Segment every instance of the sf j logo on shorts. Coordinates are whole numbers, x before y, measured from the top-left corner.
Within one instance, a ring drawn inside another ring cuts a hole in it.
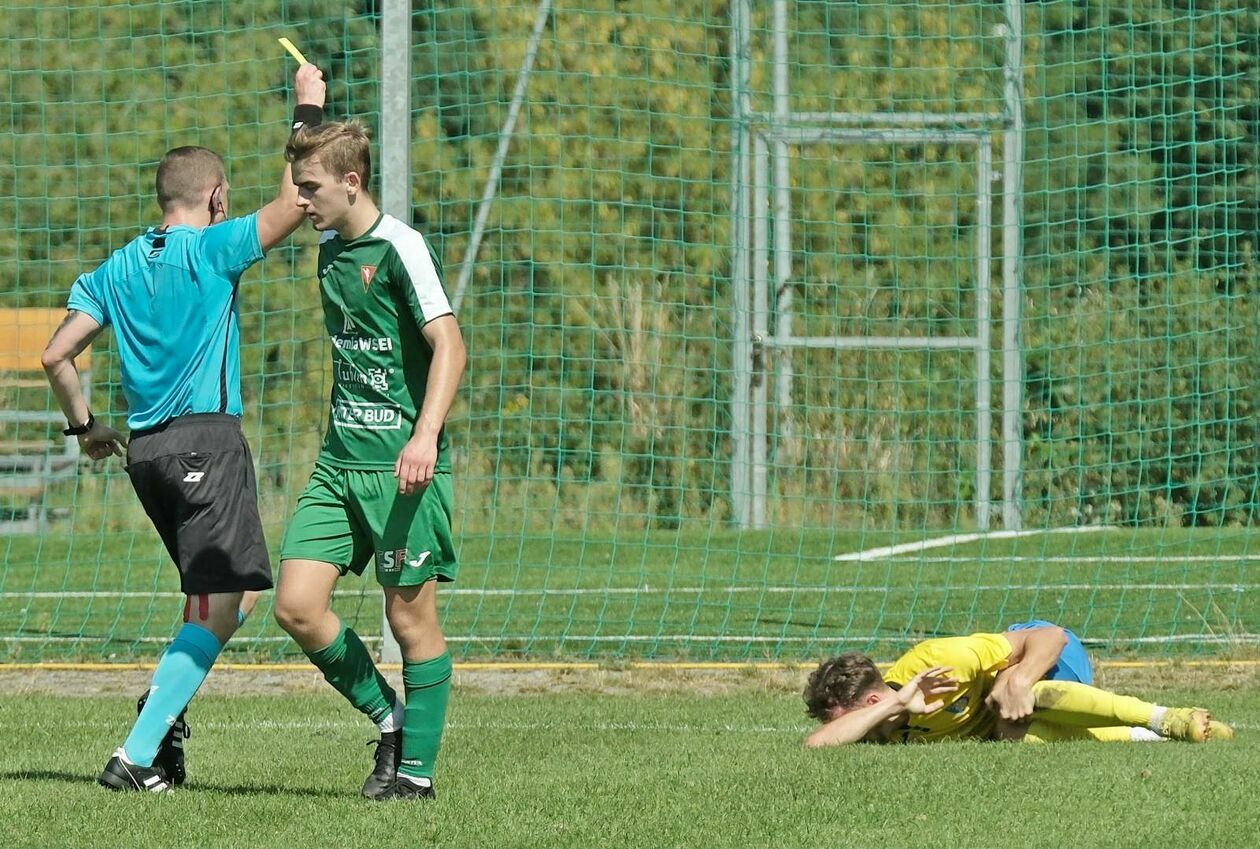
[[[405,568],[421,568],[431,555],[431,551],[420,552],[418,556],[413,559],[408,559],[406,549],[388,551],[377,551],[376,556],[382,572],[400,572]]]

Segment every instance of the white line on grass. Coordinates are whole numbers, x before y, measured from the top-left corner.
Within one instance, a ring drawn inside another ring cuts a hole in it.
[[[458,731],[552,732],[578,730],[598,732],[650,732],[696,734],[712,733],[763,734],[804,734],[812,730],[812,726],[740,725],[727,723],[715,725],[698,725],[683,723],[592,722],[586,723],[554,722],[468,722],[454,720],[447,723],[447,729]],[[361,721],[293,720],[244,720],[236,722],[208,721],[197,720],[197,730],[234,732],[257,730],[268,731],[339,731],[371,733],[371,729]],[[115,729],[118,724],[110,720],[74,720],[42,721],[0,721],[0,728],[22,732],[72,729]],[[1260,723],[1229,723],[1236,729],[1250,731],[1260,729]]]
[[[1070,584],[917,585],[912,588],[877,586],[826,586],[810,585],[790,586],[722,585],[670,587],[666,586],[610,587],[546,589],[541,588],[503,589],[456,588],[442,591],[443,595],[491,597],[656,595],[739,594],[813,594],[820,593],[851,594],[870,593],[885,594],[896,591],[932,592],[1047,591],[1173,591],[1216,590],[1238,592],[1260,588],[1260,584],[1250,583],[1125,583],[1099,584],[1078,582]],[[0,593],[0,599],[138,598],[152,599],[185,597],[180,592],[85,591],[14,591]]]
[[[1077,564],[1090,563],[1113,564],[1134,564],[1157,563],[1163,564],[1192,563],[1209,563],[1228,564],[1232,562],[1249,562],[1260,561],[1260,554],[1224,554],[1213,556],[1209,555],[1195,556],[1092,556],[1088,555],[1072,556],[996,556],[986,558],[986,565],[996,565],[1004,563],[1058,563]],[[933,563],[970,564],[979,562],[976,557],[943,557],[903,558],[888,558],[888,562],[898,564]]]
[[[446,637],[447,641],[475,643],[498,643],[506,641],[559,642],[658,642],[805,643],[831,643],[841,639],[846,642],[906,642],[909,638],[903,635],[890,636],[877,634],[855,635],[841,635],[826,637],[788,636],[663,634],[659,635],[634,634],[630,635],[569,635],[549,637],[534,635],[487,637]],[[1224,644],[1248,645],[1260,643],[1260,633],[1238,633],[1227,635],[1177,635],[1138,637],[1118,637],[1105,640],[1094,640],[1086,636],[1081,639],[1086,642],[1113,645],[1183,643]]]
[[[1115,528],[1104,526],[1080,526],[1044,529],[1005,530],[952,535],[869,549],[833,556],[834,561],[863,561],[884,559],[898,554],[964,544],[981,540],[1003,540],[1043,534],[1081,534],[1112,530]]]
[[[902,643],[909,641],[909,636],[876,634],[811,636],[770,636],[733,634],[717,635],[689,634],[565,635],[520,634],[491,636],[445,636],[446,641],[456,643],[524,643],[535,644],[603,642],[739,643],[816,643],[831,644],[841,640],[849,642]],[[1082,641],[1097,645],[1161,644],[1190,643],[1233,645],[1260,645],[1260,633],[1236,633],[1223,635],[1173,635],[1138,637],[1117,637],[1101,640],[1082,635]],[[111,642],[169,644],[170,636],[120,637],[107,640],[100,637],[30,636],[0,636],[0,643],[69,643],[101,645]],[[246,644],[289,642],[290,637],[237,637],[235,643]],[[382,638],[377,635],[359,634],[363,642],[378,642]]]
[[[447,729],[462,731],[511,731],[515,732],[580,730],[599,732],[651,732],[682,733],[801,734],[810,731],[806,726],[744,725],[729,724],[699,725],[680,723],[591,722],[582,723],[560,722],[467,722],[454,720],[447,723]],[[359,721],[281,720],[243,720],[239,722],[205,721],[195,720],[197,730],[239,732],[244,730],[285,731],[335,731],[339,730],[372,732],[371,727]],[[107,720],[80,720],[45,722],[0,721],[0,728],[23,731],[68,729],[114,729],[118,723]]]

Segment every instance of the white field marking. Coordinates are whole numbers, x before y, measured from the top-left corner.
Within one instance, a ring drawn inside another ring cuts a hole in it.
[[[507,723],[483,722],[467,723],[451,722],[448,727],[475,730],[500,730],[523,731],[575,729],[597,731],[624,731],[635,732],[650,731],[680,733],[800,734],[808,732],[809,728],[805,726],[798,727],[767,725],[738,725],[727,723],[711,725],[696,725],[684,723],[656,723],[610,722],[575,723],[531,722]]]
[[[985,564],[991,566],[1006,563],[1064,563],[1071,564],[1094,563],[1132,563],[1136,564],[1153,563],[1166,564],[1189,563],[1210,563],[1227,564],[1233,562],[1247,562],[1260,561],[1260,554],[1226,554],[1215,556],[1094,556],[1089,555],[1071,556],[998,556],[986,557]],[[898,564],[933,563],[968,564],[980,562],[974,557],[945,557],[901,558],[887,558],[888,562]]]
[[[659,635],[566,635],[562,637],[518,636],[484,637],[446,637],[447,641],[477,643],[512,641],[560,642],[700,642],[811,643],[834,643],[836,638],[794,636],[708,635],[663,634]],[[1209,644],[1260,644],[1260,633],[1242,633],[1227,636],[1205,635],[1178,635],[1120,638],[1096,640],[1086,636],[1080,637],[1084,642],[1112,644],[1152,644],[1194,642]],[[907,636],[865,635],[843,635],[842,640],[848,642],[907,642]]]
[[[591,635],[532,635],[467,636],[445,636],[446,641],[454,643],[490,643],[513,642],[533,644],[604,642],[747,643],[816,643],[831,644],[839,640],[847,642],[904,643],[910,639],[904,635],[887,635],[791,636],[667,634]],[[1116,645],[1190,643],[1244,645],[1260,644],[1260,633],[1239,633],[1230,635],[1176,635],[1098,639],[1085,635],[1080,639],[1093,645]],[[104,641],[101,637],[19,636],[0,636],[0,643],[78,643],[101,644],[110,642],[169,644],[171,637],[118,638]],[[237,638],[235,644],[288,643],[290,637]],[[359,634],[364,643],[379,642],[382,638],[378,635]],[[127,662],[120,662],[120,666],[127,666]]]
[[[1018,538],[1043,534],[1079,534],[1115,530],[1108,526],[1080,526],[1044,529],[1005,530],[952,535],[853,552],[834,556],[834,561],[863,561],[883,559],[899,554],[968,543],[982,540],[986,541]]]
[[[885,593],[900,591],[931,592],[1039,591],[1118,590],[1179,591],[1202,590],[1218,590],[1240,592],[1250,589],[1260,589],[1259,583],[1141,583],[1107,584],[1082,583],[1062,584],[1044,584],[936,585],[918,585],[914,587],[864,586],[859,587],[803,585],[799,586],[701,586],[665,587],[657,586],[551,589],[476,589],[470,588],[443,590],[443,595],[488,597],[653,595],[746,594],[799,594],[832,593],[836,594]],[[183,594],[175,592],[77,591],[17,591],[0,593],[0,599],[143,598],[184,598]],[[346,594],[343,598],[352,598],[357,596]]]
[[[682,723],[594,722],[580,723],[562,722],[475,722],[449,721],[446,728],[454,730],[531,731],[555,731],[578,730],[602,732],[654,732],[689,733],[798,734],[807,733],[810,729],[805,726],[743,725],[728,723],[705,725]],[[368,734],[375,733],[375,729],[353,720],[343,722],[314,720],[247,720],[232,722],[196,720],[196,730],[239,732],[243,730],[286,731],[317,731],[358,730]],[[108,720],[75,719],[64,721],[48,722],[0,721],[0,728],[17,730],[98,729],[115,729],[119,723]]]
[[[592,723],[550,722],[473,722],[449,721],[446,728],[459,731],[556,731],[579,730],[602,732],[657,732],[680,733],[807,734],[814,726],[746,725],[729,724],[699,725],[681,723],[596,722]],[[374,731],[358,721],[284,720],[244,720],[237,722],[207,721],[198,720],[196,724],[197,730],[236,732],[252,730],[275,731],[360,731],[370,734]],[[110,720],[63,719],[55,722],[43,721],[0,721],[0,729],[12,729],[17,731],[73,729],[114,729],[118,724]],[[1250,731],[1260,729],[1260,723],[1228,723],[1236,729]]]

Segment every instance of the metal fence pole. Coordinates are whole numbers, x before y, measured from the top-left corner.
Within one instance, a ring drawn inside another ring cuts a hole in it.
[[[412,224],[410,156],[411,129],[410,86],[410,45],[411,17],[410,0],[383,0],[381,26],[381,115],[380,138],[381,210],[408,225]],[[401,663],[401,652],[382,610],[382,630],[381,661],[389,663]]]

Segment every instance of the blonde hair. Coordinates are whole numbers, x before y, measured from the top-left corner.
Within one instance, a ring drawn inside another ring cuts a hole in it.
[[[292,135],[285,149],[286,162],[294,163],[318,153],[322,166],[337,179],[342,181],[349,172],[358,173],[365,190],[372,178],[372,169],[369,137],[365,126],[355,119],[343,122],[321,124],[311,127],[303,127]]]

